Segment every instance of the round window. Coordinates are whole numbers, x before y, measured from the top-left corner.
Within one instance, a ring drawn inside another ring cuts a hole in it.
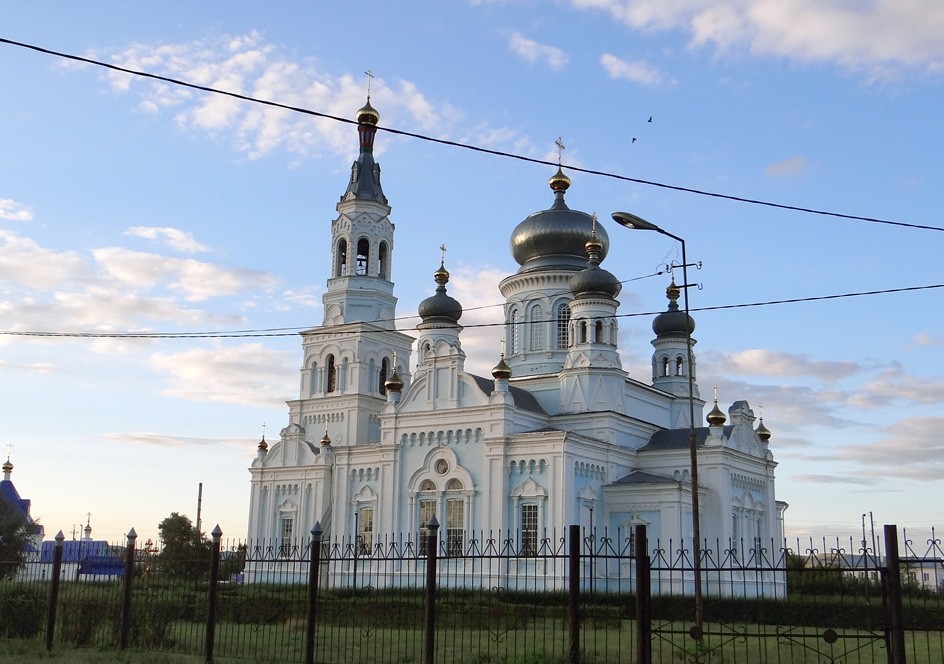
[[[449,466],[448,462],[444,459],[438,459],[435,464],[435,468],[436,472],[442,475],[446,474],[449,470]]]

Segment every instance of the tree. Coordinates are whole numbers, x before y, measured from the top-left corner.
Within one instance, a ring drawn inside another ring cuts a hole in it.
[[[24,562],[27,554],[27,549],[31,539],[29,525],[24,514],[4,498],[0,496],[0,580],[13,575]]]
[[[173,578],[192,579],[199,578],[208,573],[211,556],[211,543],[194,526],[189,518],[174,511],[158,525],[162,545],[162,549],[157,560],[157,573]]]

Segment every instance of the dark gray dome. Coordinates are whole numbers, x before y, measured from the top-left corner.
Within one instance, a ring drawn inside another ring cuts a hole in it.
[[[418,307],[418,314],[423,319],[423,323],[431,323],[438,322],[456,324],[462,314],[462,307],[458,301],[446,294],[445,284],[449,281],[449,274],[442,263],[440,267],[433,275],[438,285],[434,295],[423,300]]]
[[[569,209],[564,200],[564,194],[569,185],[569,180],[560,171],[549,181],[555,194],[555,200],[551,208],[531,214],[514,229],[510,242],[511,253],[521,267],[520,272],[543,268],[560,268],[578,270],[586,267],[585,245],[591,238],[595,226],[590,214]],[[600,260],[604,259],[608,251],[609,239],[605,230],[597,221],[596,226],[596,236],[601,245]]]
[[[686,316],[685,312],[680,310],[677,302],[681,291],[673,280],[666,290],[666,294],[669,301],[668,310],[656,316],[652,324],[652,328],[657,337],[674,336],[685,336],[694,332],[695,328],[694,319],[690,316]]]
[[[570,278],[569,287],[576,299],[598,296],[603,296],[615,298],[621,290],[621,285],[617,278],[611,273],[599,267],[602,246],[594,234],[594,239],[586,243],[586,250],[588,267]]]

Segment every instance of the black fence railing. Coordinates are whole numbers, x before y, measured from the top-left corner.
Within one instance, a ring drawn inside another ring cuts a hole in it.
[[[0,637],[32,639],[52,650],[60,645],[193,653],[210,662],[217,658],[295,662],[443,662],[468,664],[554,662],[826,662],[849,664],[944,662],[944,595],[936,579],[944,580],[939,542],[921,556],[906,537],[899,557],[897,533],[892,525],[871,548],[868,542],[781,543],[752,541],[703,546],[696,557],[684,543],[649,541],[642,525],[630,531],[587,532],[573,525],[566,533],[548,533],[524,545],[504,533],[483,533],[446,542],[433,522],[424,541],[401,536],[369,541],[330,540],[315,529],[306,541],[224,544],[218,530],[213,533],[209,557],[166,564],[169,554],[138,546],[132,530],[125,545],[98,552],[95,560],[62,557],[61,544],[52,557],[29,560],[0,582]],[[699,565],[706,611],[703,631],[694,631],[694,566]]]

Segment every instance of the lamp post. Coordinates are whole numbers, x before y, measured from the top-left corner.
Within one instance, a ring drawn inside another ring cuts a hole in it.
[[[701,546],[697,444],[694,416],[694,390],[692,342],[689,309],[686,244],[684,239],[667,231],[656,225],[631,213],[623,212],[614,212],[611,216],[619,224],[629,229],[654,231],[678,241],[681,245],[682,255],[684,305],[686,332],[687,367],[690,419],[690,436],[689,440],[691,484],[691,496],[694,560],[695,626],[692,632],[693,637],[700,640],[703,634],[704,612],[700,566]]]

